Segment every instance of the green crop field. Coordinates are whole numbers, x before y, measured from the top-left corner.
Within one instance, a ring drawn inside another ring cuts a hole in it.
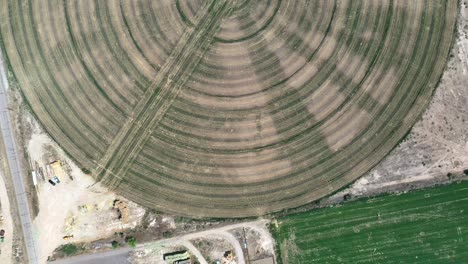
[[[273,234],[276,240],[283,264],[302,263],[453,263],[468,263],[468,182],[461,183],[397,195],[392,195],[346,203],[342,205],[288,216],[278,219],[278,226],[273,228]]]
[[[453,42],[458,10],[458,0],[88,0],[0,0],[0,41],[11,76],[19,86],[26,102],[43,127],[80,167],[105,185],[139,204],[165,212],[195,217],[239,217],[260,215],[306,204],[332,193],[356,180],[383,159],[405,136],[427,106],[445,68]]]

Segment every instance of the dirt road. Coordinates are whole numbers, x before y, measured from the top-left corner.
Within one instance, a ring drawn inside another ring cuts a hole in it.
[[[258,231],[262,235],[262,239],[271,239],[269,233],[265,231],[265,226],[270,220],[257,220],[259,221],[246,222],[209,230],[188,234],[186,235],[138,245],[134,250],[142,250],[161,247],[184,246],[194,255],[195,255],[200,263],[205,264],[208,262],[200,252],[190,241],[199,238],[205,238],[220,237],[224,238],[230,242],[234,248],[237,259],[239,264],[246,264],[241,245],[237,239],[230,233],[228,231],[238,228],[251,228]],[[128,248],[122,248],[120,249],[107,252],[79,256],[58,261],[53,263],[58,264],[111,263],[130,263],[125,259],[132,250]]]
[[[238,263],[246,263],[244,256],[242,247],[238,240],[230,233],[227,231],[239,228],[251,228],[257,231],[264,236],[265,236],[264,226],[270,221],[268,220],[257,220],[259,221],[241,223],[210,230],[198,232],[182,236],[164,240],[155,243],[162,245],[185,245],[189,242],[191,244],[190,240],[201,238],[206,238],[221,237],[227,240],[234,248],[235,254],[238,260]],[[192,254],[196,255],[200,263],[206,263],[206,260],[203,256],[199,259],[200,252],[195,248],[192,249],[187,247],[192,253]],[[271,239],[270,235],[265,237]]]

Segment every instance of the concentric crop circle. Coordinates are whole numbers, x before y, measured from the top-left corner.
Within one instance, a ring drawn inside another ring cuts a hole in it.
[[[31,1],[0,0],[0,30],[3,47],[11,70],[34,114],[50,134],[82,168],[91,171],[98,180],[138,203],[166,212],[197,217],[237,217],[258,215],[306,204],[346,186],[376,165],[406,134],[427,105],[445,66],[452,42],[457,14],[457,1],[415,0],[290,0],[213,0],[59,1],[53,0]]]

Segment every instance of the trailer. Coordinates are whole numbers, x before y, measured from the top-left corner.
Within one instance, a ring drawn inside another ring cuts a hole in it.
[[[36,171],[32,171],[32,177],[34,186],[37,186],[37,175]]]

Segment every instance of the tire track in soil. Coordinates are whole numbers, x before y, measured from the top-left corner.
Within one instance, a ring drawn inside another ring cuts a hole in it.
[[[103,158],[97,164],[97,168],[94,173],[96,179],[101,181],[112,189],[117,188],[129,168],[158,123],[169,109],[180,90],[188,80],[192,72],[203,56],[212,40],[220,25],[221,20],[229,15],[236,3],[227,0],[219,1],[213,0],[208,4],[204,4],[197,13],[195,20],[196,28],[189,27],[184,33],[174,49],[168,60],[155,77],[143,96],[129,117],[112,142]]]

